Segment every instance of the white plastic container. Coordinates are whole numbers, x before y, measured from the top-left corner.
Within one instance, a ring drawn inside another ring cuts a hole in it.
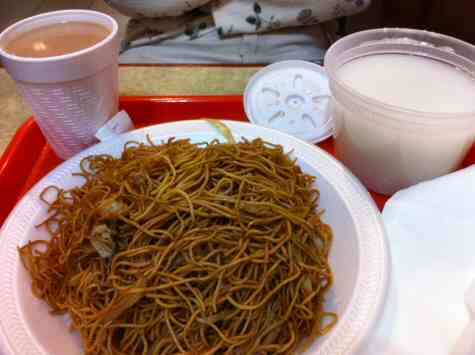
[[[387,195],[416,183],[449,173],[459,166],[475,139],[475,47],[455,38],[425,31],[406,29],[377,29],[352,34],[338,41],[329,49],[325,58],[325,65],[329,76],[332,98],[330,111],[335,125],[334,135],[337,155],[363,182],[370,189]],[[377,56],[387,55],[379,63]]]
[[[16,82],[25,99],[31,106],[37,122],[48,141],[59,157],[66,159],[97,142],[94,133],[118,111],[118,54],[119,50],[118,25],[112,17],[98,12],[86,10],[67,10],[47,13],[28,18],[10,26],[0,34],[0,56],[7,71]],[[64,55],[45,58],[27,58],[11,55],[3,49],[7,43],[20,34],[30,30],[63,21],[76,21],[97,23],[108,28],[111,32],[104,40],[89,48]]]

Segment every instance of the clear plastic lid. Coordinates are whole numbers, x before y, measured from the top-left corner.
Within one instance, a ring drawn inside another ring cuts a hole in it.
[[[331,136],[333,131],[333,124],[328,111],[330,93],[327,75],[323,67],[313,63],[296,60],[275,63],[264,68],[255,74],[250,80],[244,92],[244,102],[246,114],[252,123],[286,132],[306,141],[317,143]]]

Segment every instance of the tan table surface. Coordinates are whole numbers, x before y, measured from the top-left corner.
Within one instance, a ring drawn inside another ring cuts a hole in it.
[[[147,95],[209,95],[242,94],[246,84],[252,74],[260,68],[254,67],[211,67],[189,66],[124,66],[119,69],[119,87],[120,95],[130,95],[134,96]],[[13,81],[2,67],[0,70],[0,110],[1,114],[0,127],[0,155],[4,150],[19,126],[31,115],[31,111],[27,104],[23,101]]]

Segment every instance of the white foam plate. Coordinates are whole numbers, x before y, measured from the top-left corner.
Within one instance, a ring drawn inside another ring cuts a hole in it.
[[[325,209],[324,220],[332,226],[334,233],[334,243],[331,254],[331,263],[335,278],[334,287],[328,296],[327,307],[339,314],[339,321],[329,334],[317,341],[307,350],[306,354],[332,355],[353,354],[374,329],[383,307],[386,296],[389,270],[389,255],[385,232],[380,214],[369,194],[357,179],[340,163],[319,148],[282,132],[246,123],[224,121],[232,131],[237,141],[243,137],[250,139],[260,137],[269,142],[282,145],[285,150],[297,158],[304,171],[317,177],[316,183],[321,192],[320,206]],[[45,231],[35,229],[34,225],[46,216],[46,206],[38,198],[40,191],[52,184],[65,188],[70,188],[84,181],[70,174],[79,170],[79,161],[87,155],[107,153],[117,156],[122,152],[124,143],[131,140],[145,141],[148,134],[155,143],[172,137],[189,138],[194,142],[209,141],[216,138],[224,141],[222,135],[206,121],[194,120],[157,125],[134,131],[94,146],[63,163],[44,178],[21,200],[4,224],[0,237],[0,284],[2,288],[0,295],[0,336],[4,354],[21,355],[74,355],[83,353],[79,335],[68,332],[67,317],[49,315],[47,304],[33,296],[30,289],[30,280],[19,259],[17,247],[23,245],[29,240],[48,237]]]

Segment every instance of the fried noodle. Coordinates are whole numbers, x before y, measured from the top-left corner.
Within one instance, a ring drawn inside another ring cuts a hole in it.
[[[305,339],[313,339],[326,333],[336,322],[338,316],[324,309],[325,296],[332,285],[332,274],[328,260],[332,239],[331,227],[322,222],[318,204],[319,193],[314,184],[314,177],[307,175],[280,147],[258,139],[234,144],[217,142],[194,144],[187,140],[170,139],[162,144],[128,142],[120,158],[104,155],[91,156],[82,160],[79,175],[85,178],[85,185],[67,190],[52,186],[43,191],[42,198],[49,206],[49,216],[42,224],[50,233],[51,241],[34,240],[19,249],[22,261],[31,276],[33,294],[46,301],[56,315],[68,313],[72,320],[72,328],[80,333],[86,354],[287,354],[295,352]]]

